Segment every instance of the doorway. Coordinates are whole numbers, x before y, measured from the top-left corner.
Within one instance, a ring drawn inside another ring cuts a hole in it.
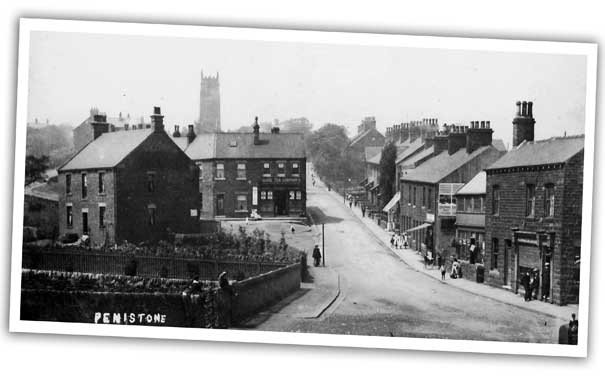
[[[89,233],[88,220],[88,212],[82,212],[82,230],[83,234],[87,234]]]
[[[274,194],[274,215],[278,216],[283,215],[288,215],[288,191],[284,190],[275,190],[273,196]]]
[[[223,216],[225,215],[224,206],[224,195],[223,193],[219,193],[216,197],[216,216]]]

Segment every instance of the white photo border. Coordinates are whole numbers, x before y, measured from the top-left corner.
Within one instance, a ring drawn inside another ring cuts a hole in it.
[[[116,22],[59,20],[22,18],[20,22],[19,39],[14,183],[9,328],[10,332],[59,334],[236,342],[393,349],[428,350],[437,351],[578,357],[587,357],[588,325],[579,326],[578,346],[506,342],[365,336],[304,333],[228,330],[139,326],[123,326],[96,324],[32,321],[20,320],[20,312],[24,186],[29,67],[30,33],[36,31],[70,32],[102,34],[261,41],[272,41],[370,46],[414,47],[418,48],[538,53],[586,56],[586,78],[584,172],[582,218],[580,289],[578,317],[581,324],[588,324],[592,217],[596,89],[597,75],[597,45],[593,43],[554,42],[450,37],[410,36],[404,35],[246,28],[194,26]]]

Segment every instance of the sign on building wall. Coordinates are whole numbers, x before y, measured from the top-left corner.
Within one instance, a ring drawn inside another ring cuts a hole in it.
[[[438,216],[456,216],[456,199],[454,195],[465,183],[440,183],[439,186],[439,193]]]
[[[258,205],[258,188],[257,186],[253,186],[252,189],[252,205],[254,206]]]

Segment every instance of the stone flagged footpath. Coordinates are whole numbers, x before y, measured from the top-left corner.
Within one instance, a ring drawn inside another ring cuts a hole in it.
[[[382,228],[373,220],[366,217],[362,217],[361,209],[354,206],[350,210],[370,231],[379,240],[405,263],[415,270],[442,282],[474,294],[523,309],[557,318],[566,321],[570,321],[572,312],[578,314],[578,305],[574,305],[560,306],[535,300],[529,302],[525,302],[522,296],[513,293],[507,290],[464,279],[450,279],[448,270],[445,281],[441,281],[441,272],[435,267],[426,267],[422,256],[414,250],[410,249],[395,249],[390,246],[390,238],[392,233]],[[333,196],[341,203],[343,202],[342,196],[334,191],[330,191]],[[345,206],[349,208],[348,201]]]

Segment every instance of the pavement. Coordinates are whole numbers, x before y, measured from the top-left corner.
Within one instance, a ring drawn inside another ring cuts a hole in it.
[[[353,206],[350,210],[352,214],[356,216],[386,248],[390,250],[409,266],[418,272],[422,273],[444,283],[477,295],[533,312],[559,318],[565,320],[571,319],[571,314],[574,313],[578,314],[578,305],[571,305],[561,306],[537,300],[526,302],[522,295],[517,294],[502,288],[495,287],[465,279],[451,279],[446,273],[446,280],[442,280],[440,271],[436,268],[428,267],[424,264],[424,258],[416,251],[412,249],[399,249],[393,248],[390,244],[390,240],[392,233],[379,226],[376,221],[362,215],[361,208]],[[342,195],[330,190],[330,194],[340,201],[344,200]]]

